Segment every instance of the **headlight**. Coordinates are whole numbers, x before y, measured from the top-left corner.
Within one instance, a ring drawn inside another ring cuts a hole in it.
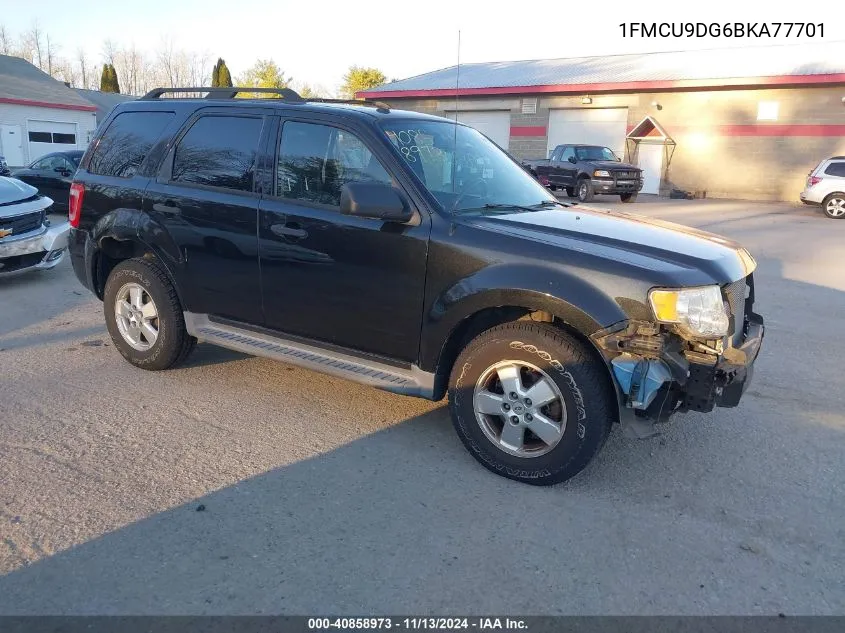
[[[610,178],[611,176],[609,172],[605,170],[595,170],[593,176],[596,177],[603,177]]]
[[[728,334],[729,318],[719,287],[713,286],[672,290],[656,289],[649,292],[649,300],[656,319],[661,322],[677,324],[684,331],[693,337],[719,338]]]

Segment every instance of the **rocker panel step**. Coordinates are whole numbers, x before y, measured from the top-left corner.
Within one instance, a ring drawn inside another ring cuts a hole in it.
[[[206,314],[184,312],[187,332],[199,340],[237,351],[271,359],[343,378],[399,394],[429,398],[433,398],[434,374],[423,371],[414,365],[408,370],[364,359],[264,333],[260,333],[230,325],[211,321]]]

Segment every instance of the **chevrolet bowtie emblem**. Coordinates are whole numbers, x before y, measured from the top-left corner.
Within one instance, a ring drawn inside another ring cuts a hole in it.
[[[6,229],[0,228],[0,239],[12,234],[14,230],[10,229]]]

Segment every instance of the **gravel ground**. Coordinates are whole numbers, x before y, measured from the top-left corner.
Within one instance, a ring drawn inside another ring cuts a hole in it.
[[[739,408],[678,416],[658,439],[627,440],[617,429],[593,465],[568,483],[540,490],[491,475],[466,453],[453,433],[444,404],[400,397],[311,372],[202,345],[184,368],[155,374],[132,368],[113,349],[103,323],[102,306],[78,285],[67,260],[54,270],[0,281],[0,614],[402,614],[497,613],[520,614],[845,614],[845,419],[840,381],[845,342],[837,325],[845,311],[845,269],[841,261],[845,223],[826,219],[817,210],[786,204],[721,201],[660,201],[644,198],[625,209],[700,227],[741,240],[758,257],[757,308],[767,319],[767,336],[754,381]],[[623,206],[600,198],[597,206]]]

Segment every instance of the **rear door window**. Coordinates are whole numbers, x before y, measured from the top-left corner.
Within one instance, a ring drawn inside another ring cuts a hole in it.
[[[116,116],[99,140],[88,165],[88,171],[95,174],[128,178],[136,173],[154,144],[158,141],[167,125],[171,122],[175,115],[171,112],[124,112]]]
[[[253,192],[255,160],[263,123],[263,117],[206,115],[197,120],[179,142],[175,152],[171,180],[195,185],[216,187],[248,192]]]
[[[824,173],[827,175],[842,177],[845,177],[845,161],[840,162],[833,162],[828,165]]]

